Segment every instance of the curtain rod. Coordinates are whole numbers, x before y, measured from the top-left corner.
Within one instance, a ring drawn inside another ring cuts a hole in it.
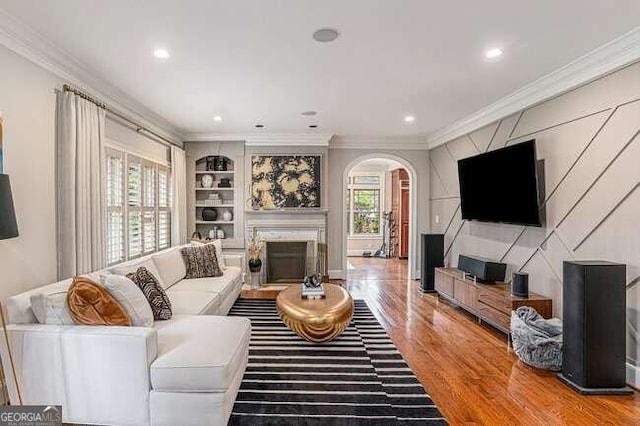
[[[104,109],[111,114],[129,123],[135,127],[136,132],[145,136],[149,137],[149,135],[153,136],[157,142],[167,146],[175,146],[182,148],[181,146],[151,130],[143,126],[119,112],[111,108],[101,101],[78,89],[73,87],[68,84],[63,84],[63,91],[73,93],[88,101],[93,103],[99,107]],[[150,134],[146,135],[142,132]]]

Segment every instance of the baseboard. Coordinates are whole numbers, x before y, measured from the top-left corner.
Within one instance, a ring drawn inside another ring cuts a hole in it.
[[[640,387],[640,366],[635,366],[627,362],[626,365],[626,382],[634,388],[639,389]]]
[[[329,278],[332,279],[344,279],[345,275],[343,270],[330,270],[328,271],[329,275]]]

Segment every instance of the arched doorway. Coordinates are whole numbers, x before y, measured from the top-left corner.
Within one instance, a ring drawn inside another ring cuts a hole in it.
[[[413,166],[408,161],[401,157],[392,154],[380,153],[373,153],[360,156],[352,161],[345,167],[343,176],[342,217],[342,233],[344,252],[343,250],[342,268],[345,273],[345,277],[348,274],[349,234],[353,225],[353,219],[349,210],[349,177],[353,170],[358,168],[359,165],[382,160],[386,160],[390,163],[398,166],[405,170],[410,182],[408,198],[409,210],[408,237],[407,247],[408,251],[407,256],[407,263],[408,279],[412,279],[417,278],[415,253],[417,253],[417,239],[416,235],[417,229],[417,215],[416,211],[417,201],[417,193],[416,189],[417,181],[417,174]]]

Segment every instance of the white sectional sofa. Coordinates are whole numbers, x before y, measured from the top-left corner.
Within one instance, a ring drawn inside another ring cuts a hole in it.
[[[38,324],[31,307],[30,298],[32,294],[65,292],[71,283],[70,279],[31,290],[8,299],[6,305],[9,336],[24,404],[63,405],[63,422],[114,425],[226,425],[247,363],[251,323],[246,318],[224,317],[241,292],[243,255],[223,255],[227,267],[222,277],[187,280],[181,255],[177,247],[109,269],[88,274],[98,282],[101,274],[133,269],[143,262],[152,261],[172,304],[173,316],[170,320],[154,322],[153,327],[137,327],[58,325]],[[18,401],[5,343],[3,338],[0,351],[11,400]]]

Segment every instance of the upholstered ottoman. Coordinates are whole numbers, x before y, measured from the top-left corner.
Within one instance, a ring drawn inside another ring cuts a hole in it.
[[[166,425],[208,425],[223,426],[227,424],[247,363],[251,327],[248,319],[237,317],[201,316],[178,316],[168,321],[156,321],[154,326],[158,334],[158,355],[150,367],[151,393],[150,391],[151,424],[155,426]]]

